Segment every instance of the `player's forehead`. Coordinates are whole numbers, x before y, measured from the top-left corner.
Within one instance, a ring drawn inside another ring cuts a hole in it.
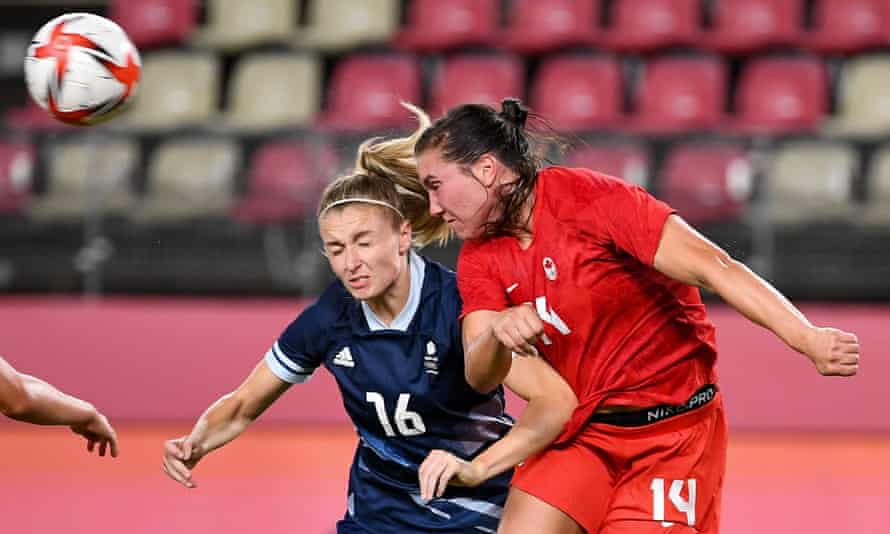
[[[323,214],[319,221],[319,227],[322,238],[326,243],[329,241],[350,242],[364,236],[381,234],[391,227],[385,207],[358,202],[354,202],[332,208]]]

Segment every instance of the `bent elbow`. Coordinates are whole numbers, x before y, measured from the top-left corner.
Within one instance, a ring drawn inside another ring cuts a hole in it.
[[[501,381],[492,380],[491,377],[482,376],[478,373],[474,373],[467,369],[465,373],[465,380],[470,387],[476,392],[484,395],[493,392],[500,385]]]

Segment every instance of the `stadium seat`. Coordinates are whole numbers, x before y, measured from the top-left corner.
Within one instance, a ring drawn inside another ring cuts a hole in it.
[[[498,34],[500,0],[412,0],[407,7],[407,25],[395,36],[394,44],[400,47],[423,52],[433,52],[473,45],[496,45]]]
[[[860,222],[872,226],[883,226],[890,229],[890,145],[885,145],[874,153],[867,178],[867,188],[866,203],[861,213]]]
[[[265,44],[281,44],[290,43],[297,28],[301,3],[297,0],[207,0],[207,26],[199,27],[193,34],[192,43],[198,46],[229,50],[237,50],[247,47]]]
[[[602,143],[584,145],[573,149],[565,156],[565,165],[569,167],[581,167],[591,169],[601,173],[620,178],[643,187],[649,187],[649,172],[650,160],[649,155],[645,148],[639,145],[626,143]]]
[[[418,62],[412,56],[386,55],[357,55],[349,55],[335,66],[328,88],[328,107],[318,121],[318,125],[327,129],[339,131],[364,131],[385,128],[407,127],[412,124],[413,117],[399,104],[400,100],[418,104],[421,100],[420,73]]]
[[[224,216],[229,213],[234,200],[235,176],[240,167],[241,155],[237,142],[226,139],[195,138],[191,139],[177,139],[164,142],[156,150],[150,159],[147,171],[147,191],[141,202],[129,215],[133,222],[144,224],[161,224]]]
[[[814,7],[814,27],[806,36],[806,44],[811,48],[821,53],[853,53],[890,44],[890,4],[885,0],[816,0]]]
[[[73,125],[67,124],[53,118],[47,111],[42,109],[37,103],[30,99],[22,106],[9,109],[4,114],[3,120],[7,127],[15,129],[50,131],[76,130],[78,127]]]
[[[258,53],[245,56],[240,59],[231,78],[229,94],[230,105],[224,121],[226,125],[237,128],[250,129],[275,128],[302,126],[311,122],[320,109],[321,75],[320,61],[314,56],[290,54]]]
[[[635,111],[629,125],[634,130],[653,133],[677,133],[690,130],[718,127],[724,117],[724,103],[727,84],[725,64],[719,60],[707,57],[664,57],[652,60],[643,67],[635,100]]]
[[[601,32],[599,23],[601,12],[601,0],[516,0],[512,4],[507,27],[501,35],[499,44],[519,53],[530,54],[547,52],[563,47],[595,44]]]
[[[568,55],[551,57],[542,62],[532,83],[530,99],[531,107],[552,123],[559,130],[575,132],[618,125],[622,119],[623,87],[621,68],[616,58],[605,56]]]
[[[604,36],[605,42],[609,47],[620,51],[637,52],[645,52],[671,46],[695,46],[701,38],[701,13],[699,0],[615,0],[612,9],[611,24]]]
[[[32,188],[33,174],[35,163],[35,153],[33,148],[30,144],[20,141],[1,141],[0,146],[0,214],[18,213],[24,210],[30,198]]]
[[[659,182],[662,199],[678,211],[679,215],[693,224],[736,221],[744,214],[746,202],[753,188],[753,175],[749,159],[743,147],[728,145],[686,144],[675,146],[666,157]]]
[[[202,124],[217,113],[220,74],[218,59],[207,53],[170,52],[156,52],[143,58],[143,68],[138,95],[132,107],[124,115],[121,121],[111,123],[146,129],[165,128]]]
[[[837,113],[836,118],[826,124],[825,133],[851,136],[876,137],[884,136],[890,131],[890,100],[887,90],[890,85],[890,58],[877,56],[849,59],[842,69],[839,83]]]
[[[802,34],[804,7],[802,0],[721,0],[715,3],[715,10],[712,28],[705,33],[702,44],[726,54],[747,54],[773,46],[794,46],[801,40]]]
[[[460,104],[471,103],[487,104],[499,109],[500,101],[507,97],[524,98],[524,66],[521,60],[515,56],[497,55],[466,55],[456,56],[444,61],[435,77],[431,91],[431,102],[430,109],[434,115],[442,114],[452,107]]]
[[[771,220],[777,224],[798,225],[813,222],[836,222],[849,220],[856,210],[851,201],[853,179],[858,171],[859,163],[858,154],[847,144],[813,141],[788,142],[772,155],[767,180],[768,197],[766,201]]]
[[[337,51],[364,45],[388,42],[396,31],[398,26],[398,0],[323,0],[309,3],[309,25],[299,30],[293,42],[295,46],[328,51]]]
[[[826,116],[829,104],[829,83],[826,68],[820,59],[807,57],[767,57],[752,60],[742,69],[736,94],[736,112],[731,128],[748,133],[773,133],[778,134],[816,130]]]
[[[94,209],[105,215],[123,215],[133,207],[136,200],[132,179],[139,163],[140,153],[138,144],[132,140],[116,138],[96,140],[82,139],[53,143],[48,149],[48,168],[47,177],[48,185],[46,193],[34,199],[28,211],[32,219],[44,221],[66,221],[82,219]]]
[[[125,0],[113,0],[109,6],[109,17],[123,27],[136,47],[142,49],[164,45],[185,43],[197,25],[198,5],[197,0],[143,0],[139,1]]]
[[[247,194],[233,207],[232,215],[241,222],[258,224],[303,219],[313,217],[323,188],[333,179],[338,165],[336,155],[329,146],[304,142],[275,140],[260,146],[254,156],[247,174]]]

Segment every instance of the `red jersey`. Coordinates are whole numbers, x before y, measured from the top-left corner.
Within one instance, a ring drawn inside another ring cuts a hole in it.
[[[462,316],[481,309],[497,311],[527,302],[533,304],[545,324],[545,334],[537,345],[538,350],[567,381],[578,397],[579,405],[559,442],[573,437],[605,399],[611,405],[648,406],[683,403],[702,385],[715,382],[716,342],[714,328],[707,317],[698,289],[667,277],[652,268],[665,220],[674,210],[639,187],[586,169],[550,167],[538,172],[532,221],[534,238],[528,249],[521,249],[515,237],[465,241],[458,262],[458,282],[463,304]]]

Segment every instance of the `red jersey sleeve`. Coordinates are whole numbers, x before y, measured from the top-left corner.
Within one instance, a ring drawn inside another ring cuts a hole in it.
[[[583,232],[592,235],[595,239],[613,243],[615,247],[631,255],[644,264],[651,267],[661,238],[663,227],[668,216],[676,211],[651,195],[644,189],[616,178],[584,169],[570,169],[583,175],[576,183],[575,196],[576,202],[575,213]]]
[[[508,306],[505,291],[494,274],[493,269],[494,256],[490,253],[491,247],[484,242],[465,241],[461,249],[457,263],[457,273],[458,287],[462,302],[461,320],[470,313],[482,310],[501,311]]]

